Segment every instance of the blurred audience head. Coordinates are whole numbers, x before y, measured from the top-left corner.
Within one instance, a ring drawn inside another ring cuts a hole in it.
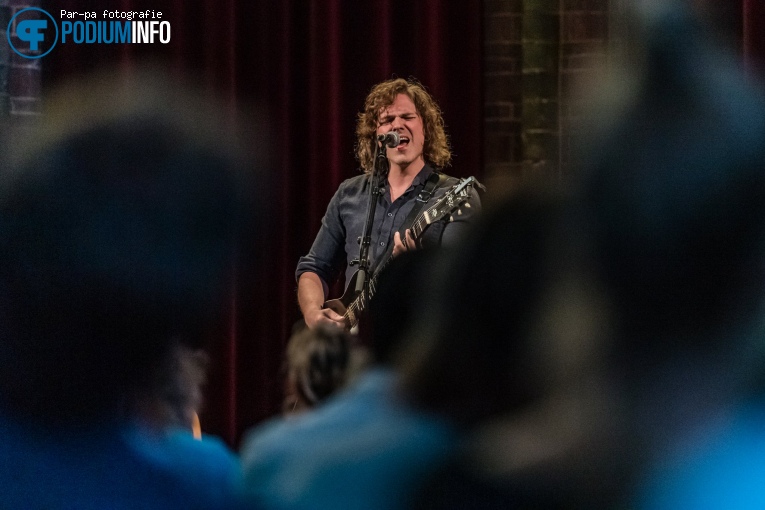
[[[561,214],[566,198],[556,186],[546,182],[527,182],[503,202],[488,208],[470,236],[449,258],[434,266],[435,285],[423,303],[425,309],[410,348],[405,351],[402,360],[409,393],[423,407],[443,414],[467,426],[534,404],[546,391],[559,371],[565,372],[568,363],[576,364],[577,348],[587,349],[586,345],[570,345],[571,359],[556,359],[562,352],[551,350],[557,339],[541,331],[539,314],[552,305],[548,300],[564,274],[577,265],[576,238],[565,230]],[[587,336],[571,329],[572,342],[588,342]],[[584,307],[579,311],[582,325],[588,324],[590,310]],[[574,309],[565,311],[567,319]]]
[[[592,112],[591,123],[598,126],[581,140],[583,168],[581,207],[594,241],[594,266],[607,286],[616,309],[622,337],[635,340],[624,345],[650,356],[672,353],[686,355],[709,349],[729,351],[731,334],[741,339],[742,330],[759,318],[764,299],[759,284],[764,275],[765,223],[764,181],[761,170],[765,159],[765,107],[761,93],[744,78],[740,60],[716,47],[684,2],[643,2],[636,16],[641,22],[645,57],[639,72],[626,83],[615,74],[603,89],[618,93],[601,95],[619,101],[604,101]]]
[[[765,108],[761,92],[744,78],[740,61],[719,48],[690,9],[687,1],[634,1],[636,50],[591,94],[595,102],[586,125],[578,129],[579,167],[566,199],[520,192],[490,214],[451,264],[434,299],[442,311],[437,325],[422,329],[420,347],[406,359],[408,390],[419,405],[455,417],[472,428],[456,472],[447,473],[422,497],[423,507],[460,508],[463,501],[481,508],[616,508],[629,505],[629,496],[642,472],[688,434],[701,431],[744,395],[762,372],[765,258]],[[434,494],[442,499],[432,507]]]
[[[313,330],[306,328],[295,333],[288,342],[286,356],[286,393],[283,408],[284,413],[293,413],[317,406],[345,385],[349,377],[351,368],[353,341],[350,334],[338,328],[325,328],[321,327]]]
[[[569,206],[570,196],[549,179],[532,177],[519,182],[510,195],[488,207],[472,235],[439,270],[439,284],[430,297],[436,316],[419,327],[411,348],[402,359],[406,391],[417,406],[454,420],[465,432],[459,456],[421,496],[421,507],[454,508],[475,505],[479,508],[503,507],[507,504],[532,507],[582,499],[586,493],[604,499],[612,487],[605,485],[592,489],[601,472],[593,469],[618,442],[615,423],[603,411],[612,401],[608,392],[591,391],[602,386],[602,365],[608,350],[609,307],[604,303],[601,289],[587,268],[587,240]],[[558,485],[558,492],[547,492],[547,487]]]
[[[146,389],[142,388],[134,395],[127,409],[128,413],[154,428],[175,427],[194,430],[204,403],[204,388],[207,378],[207,367],[209,363],[209,357],[204,349],[192,347],[176,342],[165,355],[164,359],[154,369]]]
[[[752,384],[764,374],[762,341],[765,297],[761,283],[765,277],[765,176],[765,104],[761,90],[744,75],[741,58],[721,47],[684,1],[654,2],[636,2],[642,56],[628,74],[613,73],[596,92],[602,98],[591,111],[590,125],[580,130],[581,165],[577,200],[573,207],[590,242],[590,267],[608,299],[612,313],[613,335],[608,365],[610,389],[619,393],[625,434],[631,453],[621,461],[636,471],[659,458],[745,397]]]
[[[252,199],[254,171],[249,154],[243,150],[238,128],[217,104],[154,71],[128,75],[99,74],[67,85],[48,97],[46,110],[31,131],[6,141],[0,177],[0,375],[0,402],[11,413],[41,421],[80,422],[118,415],[136,393],[154,393],[161,381],[155,372],[169,360],[176,345],[196,350],[223,316],[232,268],[245,239],[254,239]]]
[[[426,291],[430,284],[431,266],[437,262],[437,255],[434,250],[422,249],[403,253],[394,258],[383,268],[375,285],[376,289],[373,299],[369,303],[369,314],[365,332],[362,327],[362,335],[367,339],[372,363],[387,366],[392,366],[400,349],[406,344],[408,332],[423,312],[423,302],[427,295]]]

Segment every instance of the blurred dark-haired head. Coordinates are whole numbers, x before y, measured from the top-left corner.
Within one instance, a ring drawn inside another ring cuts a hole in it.
[[[403,365],[407,390],[420,406],[443,414],[467,426],[530,405],[548,390],[556,372],[565,373],[567,363],[577,364],[576,338],[569,344],[571,356],[565,360],[566,352],[555,343],[558,339],[541,329],[539,324],[552,325],[554,320],[545,321],[539,315],[546,313],[551,288],[566,264],[576,258],[572,244],[562,245],[564,196],[555,187],[528,184],[498,205],[488,209],[465,242],[457,248],[448,261],[436,268],[433,278],[437,283],[424,305],[430,313],[414,334],[413,346],[404,353]]]
[[[643,8],[636,15],[643,54],[627,75],[613,74],[598,91],[605,99],[590,113],[593,130],[583,129],[582,143],[583,179],[582,207],[593,232],[595,258],[593,265],[607,285],[625,333],[651,352],[708,347],[732,335],[735,329],[757,317],[763,304],[761,283],[765,277],[765,173],[765,102],[760,91],[746,79],[739,59],[716,45],[684,2],[641,2]]]
[[[712,417],[751,393],[763,373],[765,244],[765,102],[761,88],[750,82],[738,57],[721,49],[684,2],[644,2],[636,17],[641,56],[609,75],[597,90],[600,99],[589,113],[590,126],[580,130],[581,166],[576,208],[590,243],[589,267],[601,285],[612,310],[613,330],[609,368],[613,385],[622,395],[635,465],[666,453],[686,436],[704,428]]]
[[[221,316],[240,239],[252,236],[254,169],[249,155],[242,150],[240,131],[214,103],[157,74],[142,75],[136,77],[99,75],[66,86],[48,100],[49,107],[32,129],[7,142],[0,180],[0,388],[3,404],[15,412],[36,417],[91,418],[109,414],[129,392],[141,387],[174,342],[199,347],[210,326]]]
[[[403,253],[390,261],[383,269],[376,283],[376,291],[369,305],[369,332],[365,334],[371,353],[373,363],[388,365],[393,362],[398,351],[402,347],[407,335],[415,322],[421,318],[424,310],[423,301],[427,295],[426,291],[433,282],[429,281],[431,274],[432,265],[436,263],[438,254],[434,250],[423,249]]]
[[[287,345],[286,364],[287,371],[286,392],[284,407],[285,412],[301,411],[306,408],[315,407],[345,385],[348,379],[351,368],[351,352],[353,341],[348,333],[338,328],[326,328],[320,327],[313,330],[305,328],[292,335]]]

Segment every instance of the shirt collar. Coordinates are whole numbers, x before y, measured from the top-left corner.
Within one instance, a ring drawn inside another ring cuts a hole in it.
[[[409,189],[419,186],[423,186],[434,171],[435,170],[426,163],[425,165],[415,177],[412,183],[412,185]]]

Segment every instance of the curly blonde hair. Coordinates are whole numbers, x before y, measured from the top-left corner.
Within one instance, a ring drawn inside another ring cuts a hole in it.
[[[358,114],[356,130],[357,139],[356,148],[356,155],[364,172],[370,174],[373,170],[377,144],[376,133],[380,113],[382,109],[391,105],[398,94],[405,94],[412,100],[423,122],[424,136],[423,156],[428,163],[438,169],[448,166],[451,160],[451,152],[448,139],[444,129],[444,122],[440,109],[432,97],[425,89],[423,85],[413,78],[406,80],[402,78],[398,78],[385,81],[374,86],[367,97],[365,102],[363,111]]]

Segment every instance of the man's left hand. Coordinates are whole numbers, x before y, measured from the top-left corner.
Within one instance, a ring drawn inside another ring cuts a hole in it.
[[[419,245],[413,238],[411,235],[410,229],[406,229],[403,241],[398,231],[394,233],[394,245],[392,255],[394,257],[398,256],[401,253],[411,250],[419,249]]]

